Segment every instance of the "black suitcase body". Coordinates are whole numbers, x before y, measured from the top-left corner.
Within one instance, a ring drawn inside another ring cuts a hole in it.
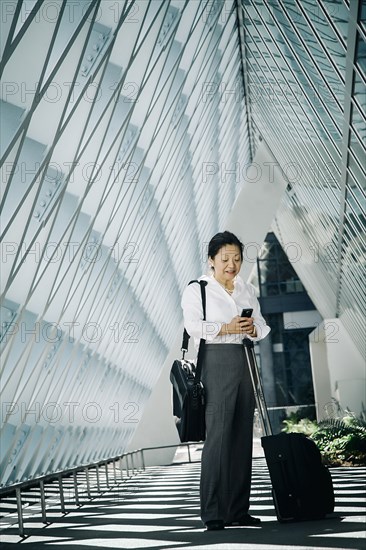
[[[282,522],[289,521],[319,519],[324,518],[327,513],[334,512],[334,495],[332,481],[329,470],[322,464],[320,452],[315,443],[303,434],[299,433],[281,433],[281,434],[261,437],[261,441],[264,451],[273,489],[273,496],[278,520]]]
[[[254,352],[254,343],[246,338],[243,342],[254,391],[256,403],[264,435],[261,439],[272,485],[272,493],[277,517],[280,522],[302,520],[321,519],[334,510],[334,494],[331,476],[329,471],[322,463],[321,454],[315,443],[303,434],[299,433],[281,433],[273,436],[264,396],[259,372]]]
[[[175,360],[172,366],[170,374],[170,378],[173,388],[173,415],[177,417],[176,424],[181,442],[194,441],[205,441],[205,421],[204,417],[205,401],[204,388],[201,382],[195,382],[195,378],[196,368],[193,362],[182,359],[183,360]]]

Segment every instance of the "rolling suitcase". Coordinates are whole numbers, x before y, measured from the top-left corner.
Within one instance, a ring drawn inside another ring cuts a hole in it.
[[[321,519],[334,510],[334,495],[331,475],[327,468],[322,464],[320,452],[315,443],[303,434],[299,433],[281,433],[273,436],[271,426],[265,401],[259,372],[255,356],[253,341],[244,338],[243,343],[252,381],[257,408],[264,435],[261,440],[271,480],[273,497],[277,518],[280,522],[317,519]]]

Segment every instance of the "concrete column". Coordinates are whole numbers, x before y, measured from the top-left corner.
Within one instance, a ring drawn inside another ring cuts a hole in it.
[[[357,415],[365,408],[366,382],[366,368],[362,355],[356,347],[340,319],[325,319],[309,336],[309,340],[317,413],[318,420],[341,415],[348,409]],[[337,410],[339,405],[341,412]]]
[[[311,362],[312,374],[314,390],[314,395],[316,411],[316,417],[318,421],[330,417],[329,412],[333,406],[332,401],[331,386],[327,354],[327,347],[323,337],[319,338],[321,328],[317,327],[309,336],[309,347]],[[324,332],[321,330],[323,336]]]
[[[244,260],[241,271],[241,276],[247,281],[256,263],[258,253],[270,228],[286,188],[287,182],[279,166],[263,140],[250,167],[244,171],[247,178],[243,182],[242,187],[225,226],[222,230],[226,229],[236,234],[245,245]],[[244,167],[240,172],[243,176]]]

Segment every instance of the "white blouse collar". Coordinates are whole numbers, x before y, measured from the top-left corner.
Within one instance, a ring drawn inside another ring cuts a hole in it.
[[[244,287],[244,282],[241,276],[239,274],[235,276],[234,283],[234,290],[240,290]],[[218,286],[223,288],[221,284],[212,276],[214,275],[208,275],[204,274],[198,279],[201,280],[206,280],[208,283],[211,282],[218,285]]]

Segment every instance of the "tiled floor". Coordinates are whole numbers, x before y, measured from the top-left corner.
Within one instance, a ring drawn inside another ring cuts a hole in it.
[[[25,521],[25,536],[20,538],[15,525],[4,529],[1,536],[2,550],[20,543],[30,550],[39,550],[55,547],[69,550],[83,548],[91,550],[110,549],[161,549],[170,548],[248,550],[327,549],[365,549],[365,519],[366,515],[365,486],[366,468],[334,468],[332,472],[336,495],[336,508],[334,514],[325,520],[283,524],[279,523],[275,517],[267,468],[263,457],[256,457],[253,461],[252,505],[251,512],[262,519],[261,527],[228,528],[218,532],[205,532],[199,516],[198,489],[199,485],[200,463],[196,462],[149,468],[127,480],[101,494],[93,493],[94,500],[89,501],[85,498],[81,507],[77,508],[66,501],[68,513],[63,516],[55,507],[47,510],[48,525],[41,523],[39,515],[28,516]]]

